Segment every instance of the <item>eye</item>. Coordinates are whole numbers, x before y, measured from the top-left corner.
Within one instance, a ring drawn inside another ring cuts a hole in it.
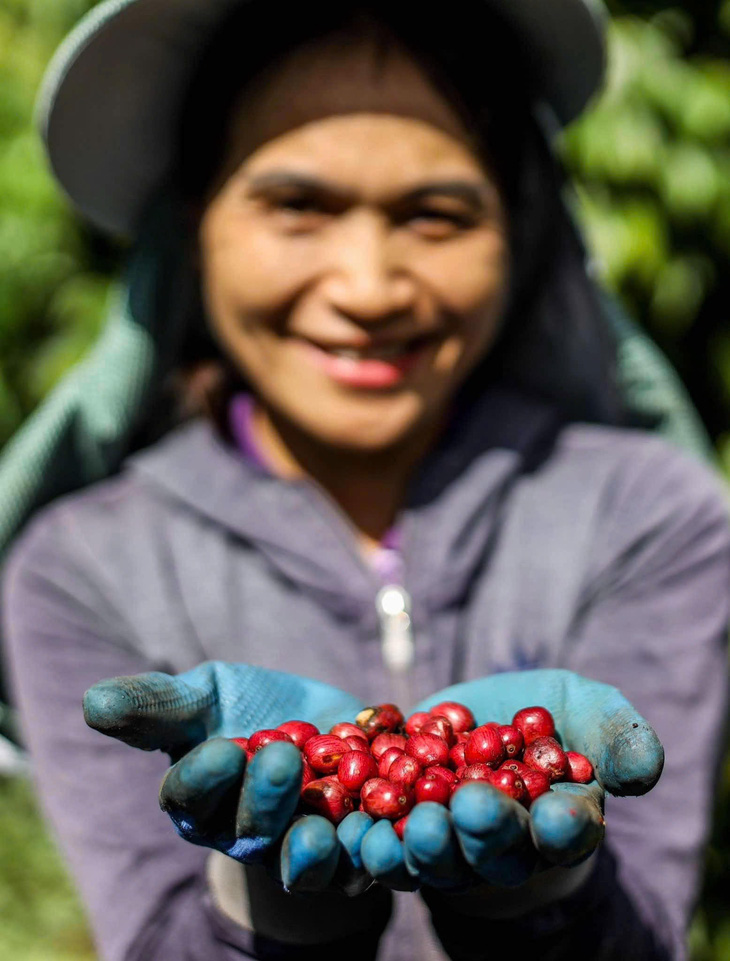
[[[270,215],[284,228],[296,232],[301,232],[313,230],[322,225],[328,220],[332,213],[321,199],[313,195],[302,193],[290,193],[270,196],[266,204]]]
[[[410,213],[407,219],[407,224],[420,235],[428,239],[447,239],[457,235],[475,226],[477,220],[474,216],[462,211],[449,210],[433,207],[422,207]]]

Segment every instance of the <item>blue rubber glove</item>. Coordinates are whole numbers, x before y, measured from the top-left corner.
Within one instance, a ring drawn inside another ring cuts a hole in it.
[[[140,749],[166,751],[173,761],[160,790],[160,806],[169,814],[178,833],[188,841],[221,851],[244,864],[264,862],[291,891],[322,891],[331,885],[357,894],[372,882],[362,869],[359,844],[373,820],[359,811],[350,815],[336,828],[317,814],[291,822],[300,799],[302,756],[295,745],[277,741],[260,750],[247,765],[245,752],[231,740],[294,719],[311,722],[325,732],[337,721],[351,720],[364,705],[357,698],[324,683],[248,665],[207,662],[177,676],[156,672],[105,680],[91,687],[84,697],[85,720],[90,727]]]
[[[593,762],[598,779],[588,784],[557,784],[533,803],[530,811],[486,783],[476,782],[462,786],[452,798],[450,809],[431,803],[422,803],[411,811],[402,844],[388,822],[377,822],[366,835],[361,852],[364,864],[372,876],[393,888],[425,885],[445,891],[463,891],[485,880],[493,885],[519,887],[549,866],[571,868],[583,863],[594,851],[604,835],[603,803],[605,790],[614,795],[639,795],[651,790],[661,774],[665,754],[655,732],[616,689],[564,670],[540,670],[496,675],[448,687],[413,708],[421,712],[442,701],[460,701],[472,710],[478,725],[492,720],[507,725],[519,709],[540,704],[551,712],[564,747],[585,754]],[[557,871],[570,887],[570,878],[587,872]],[[555,870],[548,875],[554,885]],[[562,896],[557,884],[553,894]]]

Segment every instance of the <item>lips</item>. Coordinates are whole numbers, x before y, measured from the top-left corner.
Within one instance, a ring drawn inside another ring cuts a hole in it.
[[[366,347],[354,347],[350,345],[317,343],[304,338],[298,339],[308,359],[333,380],[344,386],[357,389],[374,390],[392,388],[402,382],[423,357],[428,347],[436,342],[434,335],[421,335],[414,338],[378,344],[370,344]]]

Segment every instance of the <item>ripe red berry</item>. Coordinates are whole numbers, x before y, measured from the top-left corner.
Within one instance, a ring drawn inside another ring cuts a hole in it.
[[[305,745],[303,752],[305,758],[314,769],[321,774],[334,774],[337,770],[340,759],[347,752],[348,748],[344,741],[332,735],[318,735],[309,739]]]
[[[566,780],[575,783],[589,783],[594,777],[592,764],[588,758],[577,752],[569,751],[565,753],[568,760],[569,768],[568,774]]]
[[[408,815],[400,818],[393,823],[393,827],[398,838],[402,841],[404,837],[404,833],[405,829],[408,819]]]
[[[481,762],[477,762],[464,768],[460,775],[457,773],[460,781],[477,780],[491,782],[492,776],[495,773],[489,765]]]
[[[555,733],[554,721],[549,711],[543,707],[533,706],[518,711],[513,717],[512,726],[516,727],[523,735],[525,747],[529,746],[532,742],[541,737],[553,737]]]
[[[456,737],[451,724],[447,718],[440,716],[435,716],[423,724],[419,733],[424,734],[432,734],[445,740],[450,747],[456,743]]]
[[[506,761],[500,766],[499,770],[506,769],[514,771],[519,776],[523,778],[526,773],[531,771],[532,769],[527,767],[522,761],[511,759]]]
[[[397,747],[393,747],[387,749],[381,756],[378,762],[378,776],[382,778],[388,779],[390,767],[397,758],[406,756],[404,751]]]
[[[406,736],[392,733],[384,733],[376,736],[372,741],[370,745],[371,752],[378,761],[389,748],[397,747],[401,750],[405,750],[406,740]]]
[[[453,771],[446,767],[436,765],[428,767],[424,773],[429,776],[433,775],[442,777],[444,779],[450,784],[454,784],[459,780]]]
[[[465,742],[455,744],[450,750],[449,755],[449,762],[455,769],[466,765],[465,756]]]
[[[384,779],[377,778],[369,781],[364,785],[361,794],[362,809],[373,818],[384,818],[395,821],[408,814],[415,802],[414,792]]]
[[[292,738],[284,732],[276,729],[265,729],[256,732],[250,736],[248,743],[248,750],[251,754],[255,754],[264,747],[271,743],[278,741],[293,743]]]
[[[407,719],[405,725],[405,731],[408,736],[413,736],[419,733],[422,725],[431,719],[431,715],[426,712],[416,712]]]
[[[301,797],[304,804],[329,820],[334,824],[339,824],[354,808],[353,801],[344,785],[339,782],[336,777],[325,777],[311,782],[303,789]]]
[[[356,716],[356,723],[367,736],[369,740],[373,740],[379,733],[393,733],[400,730],[404,723],[404,717],[396,705],[390,704],[367,707]]]
[[[446,741],[441,738],[431,734],[419,734],[407,740],[405,747],[406,753],[410,756],[416,758],[425,768],[434,765],[444,766],[448,763],[449,747]]]
[[[443,702],[431,708],[429,713],[434,716],[442,716],[448,719],[452,726],[454,732],[462,732],[472,730],[476,725],[475,719],[470,709],[464,705],[457,702]]]
[[[356,725],[348,722],[339,722],[332,726],[328,734],[339,737],[343,740],[349,736],[356,737],[363,740],[368,744],[368,739],[362,729]]]
[[[447,805],[451,794],[451,785],[442,777],[436,774],[432,774],[427,771],[424,775],[417,780],[415,784],[415,794],[416,802],[419,803],[426,801]]]
[[[499,726],[498,731],[503,742],[506,754],[508,758],[518,758],[524,747],[524,739],[520,730],[512,725]]]
[[[366,738],[359,736],[358,737],[352,736],[348,736],[342,739],[347,746],[349,750],[362,752],[370,754],[370,745]]]
[[[394,783],[401,785],[411,790],[422,773],[422,766],[419,761],[414,758],[404,754],[392,761],[389,767],[387,778]]]
[[[472,731],[466,743],[465,752],[465,759],[467,764],[484,763],[496,768],[505,758],[505,749],[498,728],[490,725],[483,725]]]
[[[337,769],[337,777],[351,795],[355,796],[359,795],[360,790],[366,781],[377,776],[378,770],[376,761],[371,755],[358,751],[350,751],[341,756]]]
[[[525,764],[532,769],[541,771],[547,775],[552,782],[565,779],[569,769],[569,764],[567,756],[557,741],[551,737],[539,737],[525,748],[523,759]]]
[[[279,725],[278,730],[287,734],[298,748],[302,750],[307,740],[312,737],[320,734],[319,729],[314,725],[305,721],[292,720]]]
[[[528,806],[538,797],[550,789],[550,778],[541,771],[529,769],[522,775],[522,779],[527,796],[526,802]]]
[[[307,761],[303,759],[302,774],[302,790],[312,781],[316,779],[318,775]]]
[[[502,767],[497,771],[493,773],[490,783],[496,788],[506,794],[514,800],[520,802],[525,798],[526,793],[523,781],[514,771]]]

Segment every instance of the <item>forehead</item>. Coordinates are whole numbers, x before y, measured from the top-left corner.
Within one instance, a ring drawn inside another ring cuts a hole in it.
[[[334,38],[326,38],[297,49],[256,79],[241,94],[230,117],[226,164],[229,172],[243,165],[258,169],[263,163],[288,161],[299,164],[316,164],[321,174],[323,167],[340,167],[361,175],[368,163],[397,169],[398,165],[430,167],[429,173],[448,173],[439,167],[454,165],[462,172],[479,169],[474,138],[454,105],[435,85],[421,64],[395,41],[385,49],[377,49],[367,37],[342,44]]]
[[[474,153],[460,140],[420,119],[375,113],[358,113],[327,117],[311,122],[265,143],[251,154],[240,167],[240,176],[252,177],[278,168],[329,180],[346,188],[353,188],[365,196],[406,189],[423,180],[484,179],[484,170]]]

